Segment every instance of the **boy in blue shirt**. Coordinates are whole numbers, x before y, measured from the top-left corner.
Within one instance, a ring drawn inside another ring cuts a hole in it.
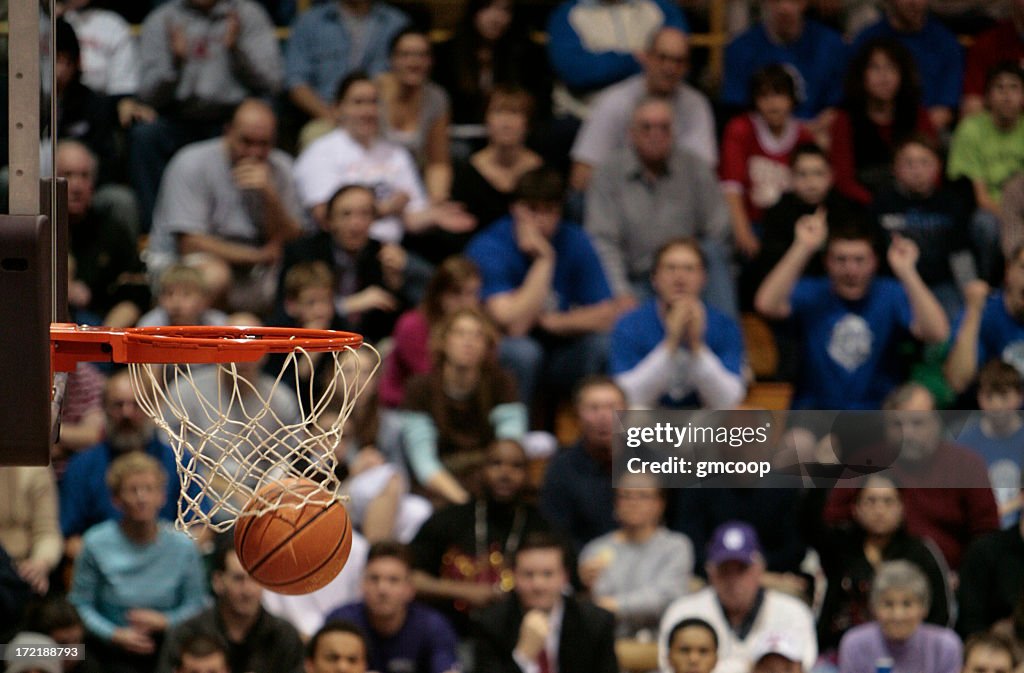
[[[979,375],[978,405],[982,412],[977,423],[966,428],[958,438],[959,442],[980,454],[988,465],[989,477],[1001,516],[1001,527],[1006,528],[1016,522],[1021,504],[1021,469],[1024,464],[1024,419],[1021,415],[1021,407],[1024,402],[1024,377],[1012,366],[1000,360],[992,360],[983,367]]]
[[[965,309],[954,325],[955,337],[945,364],[944,373],[953,390],[960,393],[966,390],[975,379],[980,366],[996,357],[1024,372],[1024,245],[1020,245],[1007,257],[1003,288],[990,294],[988,284],[980,280],[973,281],[964,286]]]

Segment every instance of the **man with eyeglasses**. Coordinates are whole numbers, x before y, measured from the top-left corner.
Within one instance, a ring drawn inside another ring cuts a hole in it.
[[[603,89],[619,82],[641,70],[642,52],[657,29],[668,26],[684,31],[689,30],[686,19],[678,4],[665,0],[565,0],[552,10],[547,23],[547,49],[551,66],[557,78],[553,96],[553,111],[575,135],[578,122],[587,116],[594,97]]]
[[[667,499],[654,475],[624,475],[615,491],[614,509],[619,528],[588,543],[580,554],[579,575],[595,603],[616,615],[616,633],[618,637],[635,637],[645,629],[650,636],[656,631],[661,614],[674,600],[687,592],[693,568],[694,556],[692,544],[685,535],[667,530],[661,523]]]
[[[218,136],[229,121],[235,108],[249,97],[272,99],[280,91],[284,74],[280,49],[271,20],[263,6],[254,0],[173,0],[161,3],[146,16],[139,39],[138,100],[156,112],[154,119],[145,110],[129,130],[128,175],[138,198],[142,230],[150,231],[162,176],[173,155],[185,145]]]
[[[248,99],[238,106],[223,136],[187,145],[171,159],[161,183],[154,214],[147,263],[155,277],[178,260],[201,271],[213,304],[237,311],[268,312],[276,291],[277,270],[286,243],[300,237],[302,213],[290,156],[275,147],[278,120],[272,108],[262,100]]]
[[[638,103],[646,97],[661,99],[671,105],[673,116],[673,130],[676,144],[700,157],[713,166],[718,162],[717,136],[711,105],[704,95],[685,81],[689,68],[689,42],[686,34],[677,28],[664,26],[654,34],[641,56],[643,71],[608,88],[597,98],[572,147],[571,156],[573,161],[570,182],[573,189],[584,190],[590,183],[594,171],[618,150],[628,145],[631,116]]]
[[[691,238],[678,238],[669,241],[656,251],[651,278],[655,295],[635,310],[621,318],[613,332],[613,340],[616,345],[610,356],[610,370],[627,394],[631,408],[732,408],[743,400],[746,388],[743,370],[745,363],[744,345],[738,323],[702,301],[700,296],[707,277],[705,258],[697,241]]]
[[[631,114],[628,150],[614,153],[596,172],[586,195],[585,227],[593,239],[615,295],[643,300],[651,294],[650,281],[655,251],[668,240],[683,236],[696,237],[707,259],[707,287],[705,297],[717,309],[729,315],[737,314],[735,286],[729,267],[731,252],[729,211],[712,165],[680,144],[674,129],[679,116],[669,101],[659,97],[649,96],[641,99]]]

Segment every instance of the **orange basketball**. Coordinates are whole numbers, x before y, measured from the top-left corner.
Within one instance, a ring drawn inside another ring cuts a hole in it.
[[[352,541],[352,526],[346,510],[341,502],[314,482],[306,479],[288,478],[263,486],[240,515],[235,527],[235,549],[240,563],[259,584],[274,592],[291,595],[310,593],[326,585],[335,578],[344,566],[350,553]],[[258,516],[254,513],[269,502],[278,504],[276,509]],[[299,504],[308,496],[306,504]]]

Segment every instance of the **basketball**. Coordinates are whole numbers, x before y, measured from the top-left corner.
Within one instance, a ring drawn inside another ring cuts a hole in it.
[[[282,594],[294,595],[310,593],[325,586],[335,578],[344,566],[350,553],[352,541],[352,526],[344,504],[310,479],[287,478],[263,486],[250,501],[239,517],[235,527],[235,549],[240,563],[253,578],[266,589]],[[257,515],[257,511],[269,504],[278,506],[271,511]]]

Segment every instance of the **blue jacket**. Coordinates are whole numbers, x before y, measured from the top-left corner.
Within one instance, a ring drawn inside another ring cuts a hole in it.
[[[102,442],[92,448],[75,455],[68,463],[59,491],[61,528],[65,537],[80,535],[94,525],[107,520],[119,520],[122,514],[114,505],[112,496],[106,483],[106,472],[117,455],[108,443]],[[173,522],[177,515],[180,484],[175,457],[171,448],[154,438],[145,446],[145,452],[158,460],[167,472],[167,500],[160,513],[160,518]],[[189,494],[197,498],[200,492],[194,480],[189,487]]]

